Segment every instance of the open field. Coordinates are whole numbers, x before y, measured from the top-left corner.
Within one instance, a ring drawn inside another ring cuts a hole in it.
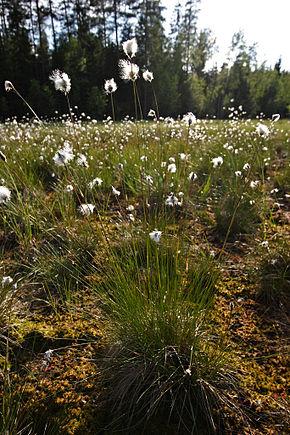
[[[289,194],[290,174],[289,158],[290,140],[290,121],[254,121],[240,119],[240,111],[233,110],[229,121],[175,121],[170,119],[148,122],[99,122],[19,123],[12,121],[0,125],[0,246],[0,358],[2,400],[0,434],[99,434],[103,433],[188,434],[286,434],[290,424],[287,370],[287,348],[290,276],[289,230],[290,224]]]

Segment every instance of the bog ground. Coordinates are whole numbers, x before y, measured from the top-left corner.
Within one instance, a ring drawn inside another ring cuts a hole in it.
[[[289,233],[290,121],[243,120],[241,110],[232,107],[230,121],[197,120],[189,114],[181,122],[168,118],[146,122],[127,120],[115,124],[110,118],[103,122],[65,120],[44,124],[12,121],[1,124],[0,198],[1,278],[0,296],[1,406],[0,432],[4,434],[87,434],[120,433],[130,434],[214,434],[286,434],[289,426],[289,398],[287,394],[287,347],[290,274]]]

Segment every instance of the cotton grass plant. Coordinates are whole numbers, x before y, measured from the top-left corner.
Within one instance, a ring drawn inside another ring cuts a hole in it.
[[[129,430],[149,423],[155,418],[174,425],[176,432],[188,431],[192,433],[199,433],[202,427],[205,434],[215,430],[214,410],[222,407],[223,402],[229,403],[225,390],[233,388],[233,378],[231,372],[227,371],[228,357],[225,347],[210,328],[210,309],[213,304],[217,274],[212,263],[200,257],[184,262],[184,252],[179,239],[166,240],[158,231],[150,233],[146,240],[134,239],[109,252],[110,262],[100,269],[103,276],[102,295],[110,320],[109,333],[116,345],[108,353],[106,366],[109,385],[109,400],[113,417],[112,429],[121,426]]]

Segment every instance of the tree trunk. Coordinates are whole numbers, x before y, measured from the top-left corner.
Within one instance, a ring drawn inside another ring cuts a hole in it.
[[[57,46],[56,35],[54,23],[54,20],[52,6],[52,0],[49,0],[49,10],[51,22],[52,33],[53,37],[54,50],[56,50]]]
[[[39,1],[40,0],[35,0],[36,5],[37,19],[39,37],[39,41],[40,49],[42,49],[42,40],[43,42],[42,35],[41,16],[40,12]]]
[[[115,34],[115,38],[117,48],[119,46],[118,35],[118,11],[117,0],[114,0],[114,5],[113,3],[114,11],[114,20]]]
[[[64,8],[65,19],[67,32],[68,37],[70,40],[71,34],[70,29],[70,25],[68,15],[68,9],[66,0],[63,0]]]

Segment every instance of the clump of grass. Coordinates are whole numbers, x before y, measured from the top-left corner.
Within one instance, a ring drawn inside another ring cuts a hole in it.
[[[64,303],[71,301],[78,289],[85,287],[87,284],[87,276],[94,271],[93,264],[94,254],[96,247],[96,243],[98,239],[98,235],[92,233],[90,227],[84,223],[79,229],[77,237],[74,234],[68,233],[61,227],[57,227],[48,234],[45,243],[41,243],[32,248],[31,252],[24,267],[26,275],[30,282],[43,286],[49,299],[54,300],[58,299]]]
[[[164,416],[176,426],[176,432],[200,433],[201,428],[207,428],[203,433],[210,433],[216,429],[214,418],[214,410],[221,407],[221,403],[227,402],[225,390],[233,387],[233,377],[227,367],[228,359],[225,349],[210,328],[210,308],[213,304],[214,292],[217,276],[206,257],[195,259],[194,268],[188,263],[184,263],[184,253],[178,242],[170,247],[148,240],[144,242],[136,241],[125,245],[117,252],[111,251],[111,267],[103,270],[107,277],[103,283],[103,296],[110,318],[109,333],[117,345],[110,351],[107,358],[110,390],[110,403],[114,417],[113,425],[130,431],[135,425],[146,424],[156,416],[164,420]]]
[[[279,307],[290,308],[290,254],[287,241],[279,239],[270,244],[266,254],[263,255],[259,268],[260,284],[258,295],[259,300],[268,305]]]
[[[260,217],[257,209],[254,203],[251,203],[250,198],[245,195],[244,197],[235,195],[236,194],[231,195],[227,192],[225,196],[219,200],[219,203],[214,207],[215,219],[216,220],[215,227],[216,232],[221,236],[231,239],[241,234],[250,234],[254,232],[260,221]]]
[[[29,414],[25,413],[23,401],[21,394],[16,394],[12,392],[10,387],[9,390],[6,385],[2,393],[0,417],[0,434],[5,434],[26,435],[24,434],[34,435],[35,433],[32,429],[32,422]]]

